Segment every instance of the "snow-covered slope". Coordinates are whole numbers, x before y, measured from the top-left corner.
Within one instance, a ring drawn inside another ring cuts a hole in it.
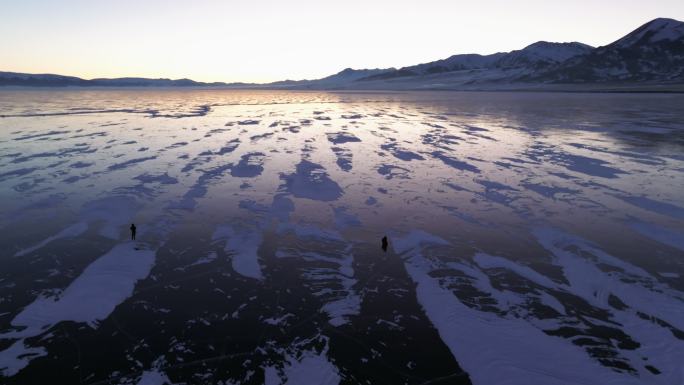
[[[488,68],[494,65],[498,59],[505,55],[504,53],[496,53],[491,55],[468,54],[458,55],[454,55],[446,59],[436,61],[403,68],[405,70],[411,71],[417,74],[426,74],[444,72],[459,70],[483,68]]]
[[[513,51],[500,58],[496,63],[497,66],[502,68],[511,67],[523,67],[538,68],[562,63],[571,58],[586,55],[594,48],[580,42],[558,43],[539,41],[528,46],[520,50]]]
[[[659,18],[645,24],[626,36],[611,44],[610,46],[627,48],[636,45],[658,43],[664,41],[676,41],[684,38],[684,23],[673,19],[665,18]]]
[[[470,54],[454,55],[449,58],[394,70],[390,70],[379,74],[360,79],[366,81],[422,76],[468,70],[524,68],[529,72],[560,63],[570,58],[587,53],[593,48],[584,44],[575,42],[569,43],[555,43],[540,41],[524,48],[506,53],[497,53],[489,55]]]
[[[274,87],[279,88],[331,88],[344,87],[349,84],[360,79],[373,76],[395,70],[394,68],[384,69],[357,69],[347,68],[337,73],[320,79],[307,80],[291,80],[279,81],[262,85],[254,85],[255,87],[266,88]]]

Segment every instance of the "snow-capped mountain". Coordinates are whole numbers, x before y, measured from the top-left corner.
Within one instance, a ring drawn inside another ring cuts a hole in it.
[[[541,41],[530,45],[520,50],[489,55],[455,55],[445,59],[390,71],[361,79],[356,83],[367,82],[371,84],[353,84],[352,88],[456,88],[496,88],[507,87],[513,84],[533,85],[556,84],[588,84],[614,82],[630,82],[635,84],[645,82],[684,82],[684,23],[671,19],[659,18],[645,24],[626,36],[606,46],[595,48],[579,42],[559,43]],[[379,84],[383,81],[390,84]]]
[[[659,43],[665,41],[681,41],[684,37],[684,23],[673,19],[663,18],[659,18],[643,25],[631,33],[610,45],[626,48],[639,44],[641,45]]]
[[[390,70],[364,78],[359,80],[367,81],[429,75],[459,71],[470,70],[495,69],[522,69],[536,70],[560,63],[570,58],[587,54],[593,47],[578,42],[566,43],[555,43],[540,41],[522,49],[505,53],[498,53],[487,55],[472,54],[454,55],[446,59],[402,68],[397,70]]]
[[[676,20],[660,18],[643,25],[624,37],[608,45],[597,48],[587,55],[569,60],[548,73],[539,74],[539,79],[544,79],[556,82],[573,83],[617,81],[684,81],[684,23]]]

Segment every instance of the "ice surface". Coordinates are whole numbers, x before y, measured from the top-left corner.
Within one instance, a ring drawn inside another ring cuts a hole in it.
[[[201,90],[90,91],[0,91],[0,250],[6,250],[0,263],[0,382],[12,385],[38,382],[185,383],[355,383],[444,383],[575,384],[682,384],[684,276],[684,218],[681,95],[486,93],[343,93]],[[138,243],[127,242],[131,222],[138,226]],[[77,367],[79,372],[61,381],[64,367]],[[387,252],[380,247],[383,236],[390,238]]]
[[[396,144],[398,143],[390,143],[381,146],[382,149],[390,152],[394,156],[399,159],[406,161],[417,160],[424,160],[424,157],[411,151],[403,149]]]
[[[121,227],[132,222],[133,215],[139,206],[135,199],[129,196],[121,195],[113,195],[108,197],[89,202],[84,205],[82,210],[81,217],[85,218],[89,223],[100,223],[100,235],[117,240],[120,238]]]
[[[340,144],[352,142],[360,142],[361,140],[357,137],[351,133],[345,132],[338,132],[336,133],[329,133],[328,135],[328,139],[331,143],[336,144]]]
[[[444,245],[445,241],[425,232],[414,231],[407,236],[395,239],[395,244],[400,243],[400,250],[413,250],[405,265],[408,273],[416,283],[418,299],[445,342],[470,375],[474,383],[519,384],[605,384],[640,383],[637,379],[624,378],[592,361],[581,349],[558,338],[548,336],[523,320],[502,318],[494,314],[471,309],[454,296],[448,288],[441,287],[438,280],[430,276],[431,264],[421,256],[421,246],[436,244]]]
[[[454,168],[459,170],[468,171],[474,173],[479,173],[481,172],[476,166],[449,156],[445,154],[441,151],[436,151],[432,153],[432,157],[439,159],[447,165]]]
[[[684,219],[684,208],[679,206],[642,196],[615,196],[624,201],[645,210],[682,220]]]
[[[297,166],[295,174],[281,175],[286,182],[287,189],[292,195],[296,197],[322,201],[331,201],[336,200],[344,193],[339,185],[333,180],[329,176],[326,171],[322,166],[303,159]]]
[[[684,251],[684,232],[678,232],[663,227],[642,222],[636,222],[630,226],[643,235],[662,243],[666,244]]]
[[[262,173],[263,169],[264,154],[259,152],[254,152],[243,155],[239,163],[231,169],[231,175],[235,177],[249,178],[257,176]]]
[[[7,361],[8,375],[12,375],[28,364],[28,360],[45,355],[43,348],[25,348],[25,338],[38,335],[46,329],[63,321],[83,322],[94,328],[98,327],[98,322],[107,318],[114,308],[132,295],[136,282],[147,277],[155,260],[155,251],[137,249],[133,242],[118,245],[91,264],[63,291],[52,297],[42,295],[22,310],[11,322],[11,326],[22,329],[0,334],[0,338],[20,338],[12,347],[0,352],[0,366]]]
[[[354,215],[349,213],[347,207],[336,207],[334,209],[335,221],[336,227],[340,229],[344,229],[348,227],[358,227],[362,225],[358,218]]]
[[[641,269],[614,257],[596,248],[583,239],[552,229],[535,229],[535,234],[543,246],[552,251],[556,259],[554,263],[562,267],[565,276],[569,282],[568,290],[580,296],[590,303],[611,311],[616,321],[639,343],[634,352],[627,350],[623,353],[632,357],[637,362],[640,353],[654,364],[667,369],[661,376],[655,377],[648,371],[641,369],[641,376],[648,377],[651,383],[676,383],[684,380],[684,373],[675,369],[680,364],[672,357],[684,354],[684,348],[676,335],[670,334],[664,325],[671,325],[680,331],[684,326],[684,309],[682,305],[684,298],[681,292],[674,291],[657,282],[657,280]],[[585,256],[591,256],[606,264],[618,269],[622,273],[607,273],[602,271],[593,263],[587,260]],[[625,310],[610,305],[609,300],[611,294],[628,306]],[[660,325],[646,321],[641,314],[661,320]],[[629,276],[642,278],[633,283],[627,283]],[[573,253],[571,247],[579,248],[584,254]],[[668,346],[665,350],[662,345]]]
[[[151,160],[156,159],[156,156],[152,156],[148,157],[143,157],[131,159],[123,162],[113,164],[107,168],[111,171],[123,169],[136,164]]]
[[[680,330],[684,330],[684,297],[681,293],[673,292],[658,284],[652,276],[643,270],[597,249],[590,244],[586,240],[551,229],[535,229],[535,234],[541,244],[553,253],[557,259],[554,263],[562,267],[565,276],[569,281],[573,291],[589,302],[601,307],[609,308],[608,299],[610,294],[618,296],[625,304],[636,310],[659,318],[675,326]],[[606,264],[623,271],[624,277],[633,276],[643,278],[643,282],[626,283],[620,275],[603,273],[595,264],[567,250],[571,246],[577,247],[597,259],[601,263]]]
[[[352,158],[353,156],[351,151],[347,149],[340,147],[330,147],[337,157],[337,165],[344,171],[348,171],[352,170],[353,165],[352,164]]]
[[[43,247],[53,241],[58,239],[75,237],[80,235],[86,231],[88,227],[87,223],[80,222],[66,228],[58,233],[43,240],[35,245],[19,251],[13,255],[16,257],[31,253],[32,252]]]

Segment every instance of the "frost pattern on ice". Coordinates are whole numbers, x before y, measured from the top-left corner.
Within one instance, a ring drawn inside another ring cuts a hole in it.
[[[325,232],[315,232],[309,227],[306,231],[305,236],[324,243],[326,249],[332,249],[326,253],[301,250],[279,250],[275,255],[280,258],[297,258],[310,263],[303,270],[302,277],[305,281],[305,285],[310,287],[314,296],[320,298],[323,303],[321,310],[328,315],[330,324],[337,327],[349,323],[349,317],[360,313],[361,297],[353,288],[357,281],[354,277],[353,262],[353,256],[350,252],[350,247],[344,247],[340,239],[331,239],[329,234]]]

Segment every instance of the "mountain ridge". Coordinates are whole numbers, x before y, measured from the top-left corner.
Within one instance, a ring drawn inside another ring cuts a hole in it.
[[[157,78],[128,77],[114,78],[101,78],[85,79],[77,77],[46,73],[42,74],[33,74],[13,72],[0,71],[0,86],[29,86],[52,87],[74,86],[89,87],[147,87],[151,86],[168,87],[186,87],[227,86],[247,83],[204,82],[200,82],[185,78],[179,79]]]
[[[287,80],[261,84],[250,83],[198,82],[190,79],[108,78],[82,79],[77,77],[48,74],[27,74],[11,72],[0,72],[0,86],[91,87],[202,87],[300,89],[506,89],[518,87],[538,87],[566,84],[570,85],[627,84],[637,86],[647,84],[684,84],[684,23],[675,19],[657,18],[642,25],[626,35],[605,46],[594,47],[578,42],[558,42],[538,41],[518,50],[487,55],[473,54],[457,54],[444,59],[399,68],[373,69],[356,69],[348,68],[324,78],[309,80]]]

